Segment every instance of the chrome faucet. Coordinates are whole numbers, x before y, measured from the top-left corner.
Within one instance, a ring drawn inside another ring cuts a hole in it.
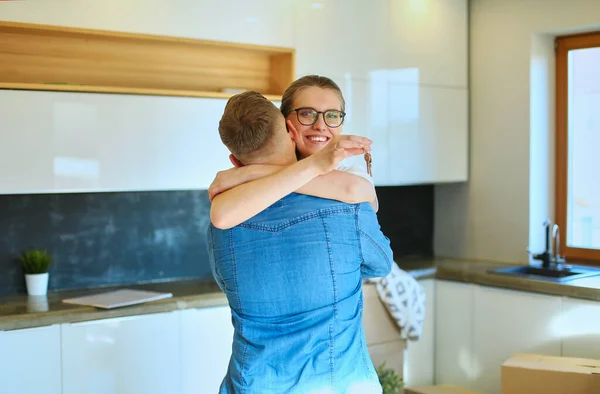
[[[560,255],[560,230],[558,225],[554,224],[552,227],[552,234],[551,236],[550,226],[551,222],[548,218],[544,223],[545,233],[545,251],[538,254],[532,254],[532,258],[542,262],[542,268],[562,270],[564,269],[568,269],[565,258]],[[528,248],[528,252],[531,253]]]
[[[553,228],[552,236],[553,240],[553,249],[551,257],[552,257],[553,263],[557,269],[562,269],[562,267],[566,262],[565,258],[560,255],[560,230],[558,225],[554,223]]]

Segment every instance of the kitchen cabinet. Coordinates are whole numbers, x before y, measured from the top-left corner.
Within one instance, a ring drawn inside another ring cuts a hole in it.
[[[468,177],[468,101],[466,89],[460,89],[392,83],[389,87],[388,158],[388,183],[392,185],[466,181]]]
[[[0,90],[0,116],[7,126],[2,129],[2,136],[12,143],[0,145],[0,194],[120,191],[207,189],[218,170],[230,168],[229,152],[219,139],[218,124],[226,103],[225,99],[166,97]],[[20,108],[35,108],[35,116],[23,117]],[[29,158],[26,166],[19,166],[19,171],[15,171],[14,163],[21,162],[24,155]]]
[[[388,0],[359,1],[335,0],[314,1],[310,0],[295,0],[294,18],[295,30],[296,65],[297,76],[316,74],[327,76],[337,81],[347,77],[357,80],[368,81],[372,71],[387,68],[389,47],[387,40],[389,33]]]
[[[391,186],[448,182],[462,182],[468,180],[468,90],[467,77],[468,13],[467,0],[430,0],[416,1],[394,0],[349,3],[339,0],[317,2],[297,0],[295,14],[297,76],[312,74],[325,75],[335,80],[343,91],[347,103],[344,133],[362,135],[373,139],[373,177],[376,186]],[[308,22],[320,29],[308,29]],[[335,20],[330,16],[335,9]]]
[[[62,390],[61,381],[61,360],[60,337],[60,325],[4,332],[0,332],[0,391],[4,394],[42,393],[47,394],[61,394]]]
[[[468,0],[418,0],[414,1],[400,0],[389,0],[390,34],[386,41],[390,56],[388,68],[397,73],[393,82],[416,83],[427,85],[467,88],[468,84],[467,78],[468,62]],[[412,73],[415,78],[410,80],[405,79],[407,72]]]
[[[207,190],[218,171],[231,168],[230,153],[220,140],[218,125],[227,101],[223,99],[116,95],[86,93],[29,91],[16,91],[0,90],[0,117],[8,126],[2,129],[2,137],[10,140],[11,144],[0,144],[0,194],[38,193],[145,191],[152,190]],[[23,117],[20,108],[35,108],[35,116]],[[15,171],[14,163],[20,163],[25,156],[29,157],[27,164]],[[273,103],[279,107],[279,101]]]
[[[474,368],[475,357],[473,345],[474,294],[475,286],[469,284],[440,280],[436,280],[435,353],[435,383],[453,384],[462,387],[469,387],[479,374]]]
[[[562,307],[559,313],[556,313],[547,330],[554,335],[559,335],[562,339],[562,356],[570,357],[583,358],[600,359],[600,302],[567,298],[563,298]]]
[[[370,82],[345,78],[337,82],[343,93],[346,103],[346,110],[347,116],[344,122],[343,134],[364,136],[373,140],[372,151],[372,172],[375,186],[392,185],[390,170],[391,159],[389,145],[390,138],[388,112],[388,85],[386,80],[375,80]],[[345,159],[365,167],[363,156]]]
[[[501,364],[516,353],[530,353],[557,356],[561,356],[561,337],[550,328],[554,319],[561,307],[561,301],[560,297],[481,286],[476,286],[474,293],[474,341],[475,367],[479,372],[473,388],[491,394],[500,393],[500,384]]]
[[[374,73],[384,71],[391,82],[467,88],[468,52],[468,0],[377,0],[368,2],[358,1],[330,0],[318,1],[296,0],[294,14],[295,32],[295,46],[297,50],[297,76],[316,73],[338,80],[346,77],[369,81]],[[416,77],[406,80],[407,74]]]
[[[39,3],[19,2],[3,4],[0,19],[9,21],[67,26],[126,32],[151,34],[273,46],[293,47],[293,0],[258,0],[250,2],[231,0],[220,1],[217,5],[213,0],[180,0],[175,3],[167,2],[150,2],[142,0],[128,0],[126,7],[120,0],[107,0],[100,2],[76,2],[63,0],[51,4],[43,2]]]
[[[345,78],[339,84],[346,101],[347,118],[344,124],[344,133],[366,136],[372,140],[373,178],[376,186],[390,186],[429,183],[466,181],[468,177],[468,121],[467,116],[468,98],[467,89],[437,87],[392,83],[388,83],[384,77],[374,79],[369,82]]]
[[[180,315],[176,312],[154,314],[110,319],[61,325],[63,394],[146,394],[181,393],[181,324]]]
[[[183,394],[212,393],[217,393],[221,383],[226,373],[232,350],[233,329],[230,310],[228,306],[198,309],[190,309],[181,311],[182,353],[182,368]]]
[[[436,384],[454,384],[492,394],[500,393],[501,364],[516,353],[530,353],[561,356],[561,336],[553,327],[561,311],[561,298],[554,296],[446,281],[437,281],[436,328]]]
[[[421,280],[420,284],[424,287],[426,296],[426,312],[422,335],[418,341],[408,341],[405,354],[404,371],[404,375],[405,383],[410,386],[433,385],[435,376],[435,340],[436,318],[436,287],[434,278],[433,279]]]

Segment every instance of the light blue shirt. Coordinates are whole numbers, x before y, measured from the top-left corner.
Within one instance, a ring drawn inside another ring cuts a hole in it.
[[[279,394],[288,393],[317,394],[381,393],[381,388],[367,349],[362,322],[363,303],[361,279],[386,276],[390,272],[393,259],[389,239],[382,234],[375,213],[369,204],[348,204],[293,193],[279,201],[255,217],[229,230],[220,230],[210,225],[208,233],[208,249],[214,278],[227,296],[232,313],[234,332],[232,354],[227,372],[220,389],[221,394]]]

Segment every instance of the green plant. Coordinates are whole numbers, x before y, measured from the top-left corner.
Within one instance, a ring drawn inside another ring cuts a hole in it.
[[[36,274],[47,273],[53,261],[52,256],[45,250],[33,249],[24,252],[19,258],[23,272],[26,274]]]
[[[386,362],[384,362],[376,369],[379,380],[383,390],[383,394],[399,394],[403,390],[404,384],[402,378],[397,374],[395,370],[385,367]]]

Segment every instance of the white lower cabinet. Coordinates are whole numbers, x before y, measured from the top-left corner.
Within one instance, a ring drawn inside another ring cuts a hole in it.
[[[210,308],[185,310],[181,312],[182,332],[182,362],[183,394],[217,393],[221,383],[226,373],[232,350],[233,328],[231,321],[231,313],[228,306]]]
[[[0,332],[0,393],[5,394],[31,394],[35,393],[54,394],[61,394],[61,370],[60,325],[4,332]]]
[[[408,341],[405,355],[404,368],[404,380],[408,386],[430,385],[434,383],[435,345],[436,312],[435,311],[436,290],[434,278],[420,281],[425,290],[426,296],[426,312],[422,335],[418,341]]]
[[[561,312],[561,297],[502,289],[476,286],[474,294],[474,347],[475,353],[474,366],[478,373],[474,388],[490,394],[500,393],[501,364],[516,353],[530,353],[557,356],[561,356],[561,337],[551,329],[555,317]]]
[[[163,313],[110,319],[62,325],[62,366],[63,394],[181,394],[181,345],[180,315],[176,312]]]
[[[477,376],[474,366],[473,331],[473,307],[475,286],[468,284],[441,280],[437,280],[436,287],[435,350],[435,382],[453,384],[458,386],[469,387]]]
[[[437,285],[436,326],[436,383],[454,384],[492,394],[500,394],[501,384],[501,365],[509,358],[517,353],[530,353],[561,356],[561,334],[556,328],[557,318],[561,315],[561,297],[461,283],[438,281]],[[568,323],[571,328],[577,323],[573,321]]]
[[[562,338],[562,355],[568,357],[600,359],[600,302],[574,299],[564,298],[562,304],[562,309],[555,317],[548,328],[549,331]]]

